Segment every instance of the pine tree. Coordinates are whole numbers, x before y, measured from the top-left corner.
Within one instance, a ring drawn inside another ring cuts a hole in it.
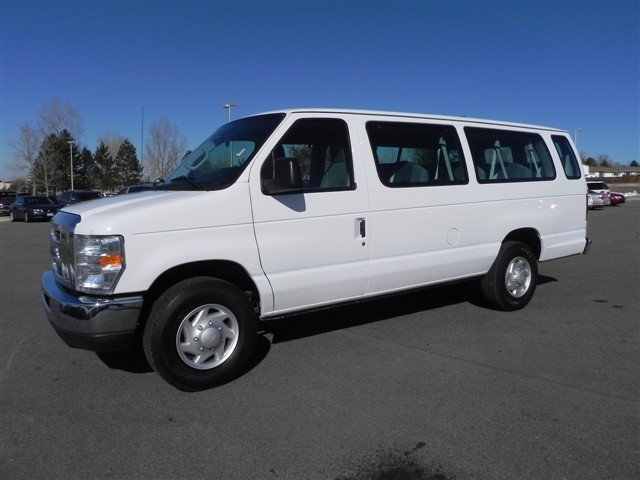
[[[133,144],[127,139],[125,139],[119,149],[115,159],[115,166],[119,183],[118,188],[134,184],[140,183],[143,169],[137,157],[136,150]]]
[[[119,182],[114,167],[114,161],[110,154],[106,145],[101,142],[94,154],[94,160],[97,176],[96,174],[97,186],[104,191],[113,191]]]
[[[74,180],[74,189],[93,189],[98,187],[97,182],[98,181],[96,168],[92,152],[88,148],[84,147],[79,155],[74,160],[74,169],[76,172]],[[77,162],[77,168],[75,166]]]

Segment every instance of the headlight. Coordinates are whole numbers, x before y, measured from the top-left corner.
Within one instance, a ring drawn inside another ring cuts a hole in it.
[[[123,270],[125,265],[124,259],[123,238],[119,236],[93,236],[75,235],[75,264],[76,286],[77,290],[88,293],[97,293],[108,294],[112,293],[120,274]]]
[[[33,213],[37,214],[41,214],[44,213],[42,209],[41,209],[35,208],[37,209],[33,209]]]

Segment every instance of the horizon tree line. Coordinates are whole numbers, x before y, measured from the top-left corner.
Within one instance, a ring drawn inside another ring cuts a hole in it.
[[[55,194],[71,189],[70,156],[71,152],[70,141],[73,145],[73,185],[75,189],[97,189],[108,192],[114,192],[125,186],[165,177],[189,151],[186,139],[165,117],[151,124],[149,139],[145,146],[145,161],[138,158],[136,148],[130,140],[111,130],[98,138],[99,144],[93,152],[78,141],[84,130],[81,115],[69,102],[55,98],[43,103],[34,123],[26,122],[20,125],[17,137],[8,140],[8,144],[14,151],[14,162],[10,167],[20,175],[12,183],[12,189],[21,192]],[[601,155],[596,159],[581,152],[580,156],[583,164],[591,166],[613,166],[620,165],[607,155]],[[638,162],[634,159],[629,165],[637,168]]]
[[[152,124],[150,128],[150,138],[146,144],[145,164],[138,158],[136,148],[129,139],[110,131],[100,137],[98,146],[93,152],[78,140],[83,132],[83,123],[79,113],[66,101],[54,99],[44,103],[35,122],[25,122],[20,125],[18,135],[7,142],[14,151],[14,162],[10,166],[18,175],[10,185],[13,191],[53,195],[71,189],[71,156],[73,160],[73,187],[77,190],[91,189],[114,192],[125,186],[164,177],[174,168],[188,150],[185,137],[179,133],[177,127],[164,118]]]

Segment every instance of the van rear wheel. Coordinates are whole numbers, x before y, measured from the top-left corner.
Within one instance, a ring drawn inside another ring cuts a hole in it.
[[[525,307],[532,298],[536,288],[538,269],[535,255],[529,246],[520,242],[509,241],[503,243],[496,259],[490,270],[481,281],[481,288],[484,298],[492,307],[506,311],[514,311]]]
[[[180,282],[169,289],[157,299],[152,308],[143,333],[143,345],[146,358],[152,368],[168,382],[181,390],[194,391],[213,387],[229,381],[242,373],[254,350],[257,337],[257,318],[246,295],[230,283],[208,277],[199,277]]]

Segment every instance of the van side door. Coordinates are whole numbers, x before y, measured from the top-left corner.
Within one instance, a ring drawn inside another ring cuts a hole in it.
[[[369,245],[368,230],[369,206],[367,186],[359,139],[352,114],[294,113],[289,116],[279,128],[277,134],[265,144],[263,151],[268,153],[256,159],[250,174],[250,187],[256,240],[263,270],[272,287],[274,298],[274,310],[263,314],[278,314],[303,308],[320,306],[360,297],[365,293],[369,277]],[[279,194],[265,192],[265,183],[273,174],[274,160],[287,158],[288,165],[299,165],[302,183],[298,191]]]
[[[429,119],[371,116],[361,115],[357,123],[363,143],[363,157],[372,168],[367,170],[370,195],[371,225],[373,236],[371,255],[371,273],[367,296],[388,293],[464,277],[486,271],[495,254],[490,247],[485,248],[475,244],[478,232],[485,228],[481,220],[486,213],[481,209],[476,190],[469,188],[468,169],[456,123]]]

